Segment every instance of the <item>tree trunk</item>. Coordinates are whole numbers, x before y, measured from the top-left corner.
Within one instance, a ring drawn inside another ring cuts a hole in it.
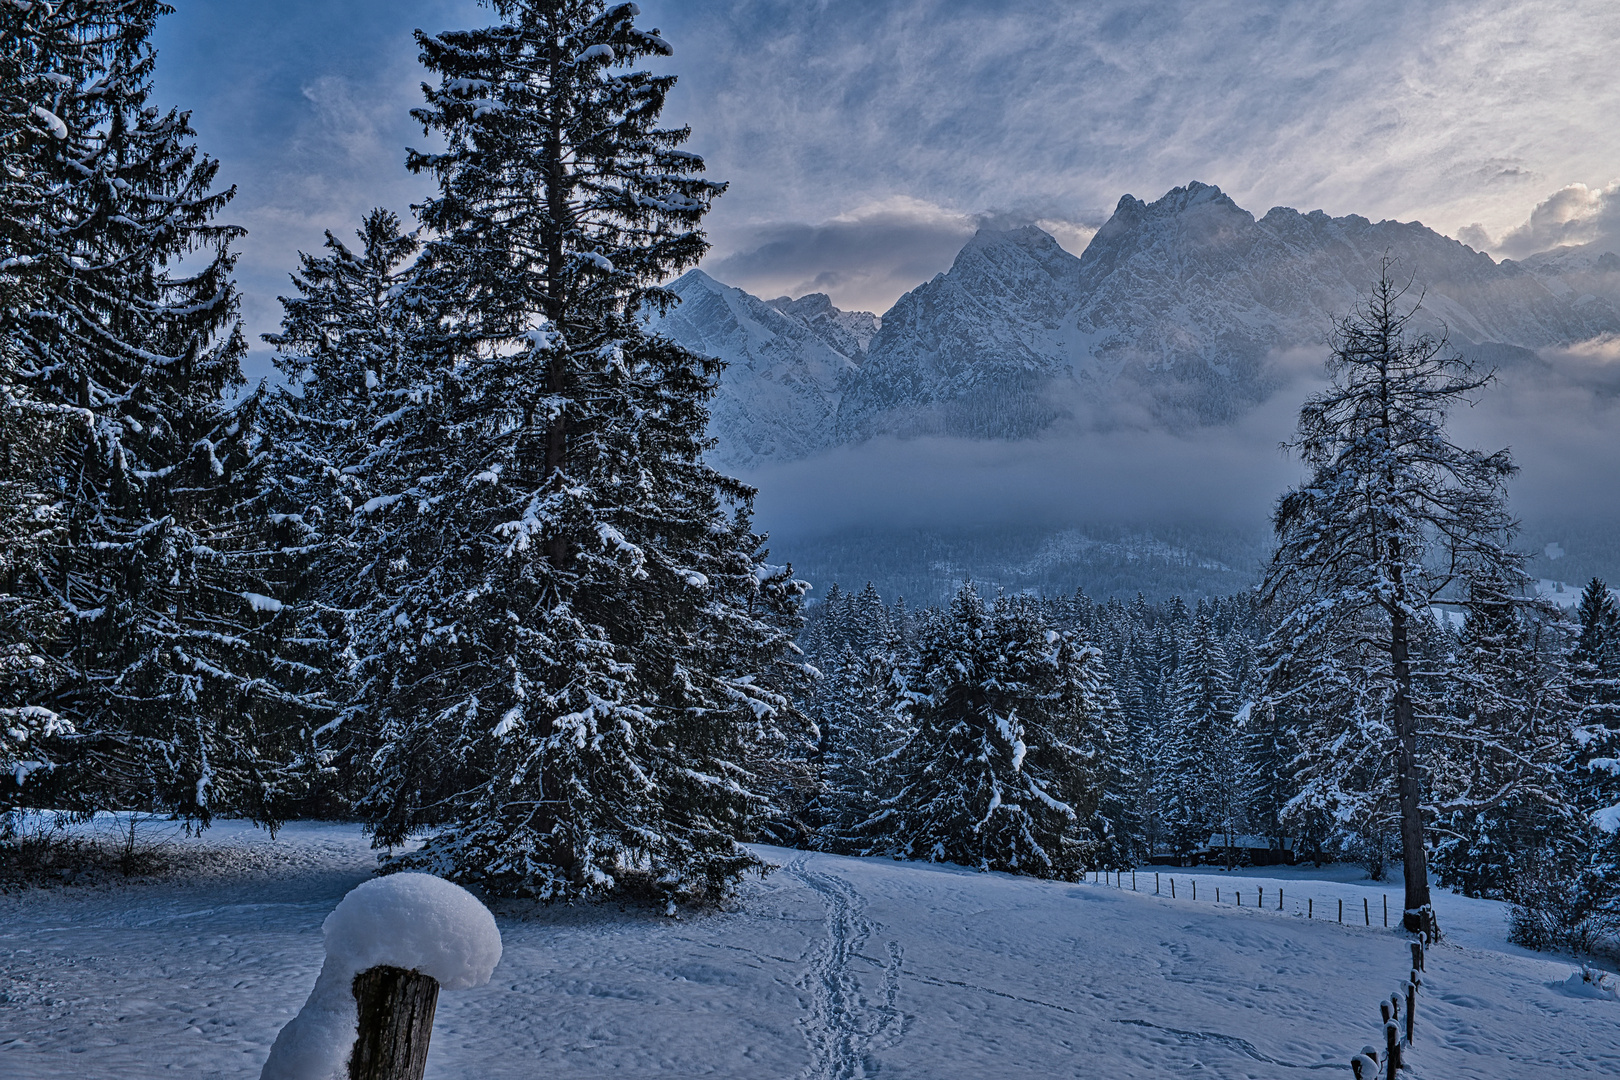
[[[358,1032],[349,1063],[349,1080],[423,1080],[439,986],[436,980],[419,972],[388,966],[377,966],[357,975],[352,985],[358,1012]]]
[[[1405,895],[1403,925],[1410,932],[1428,931],[1438,937],[1438,928],[1433,915],[1427,872],[1418,770],[1416,763],[1416,721],[1412,699],[1407,615],[1401,609],[1391,612],[1391,653],[1394,689],[1393,714]]]

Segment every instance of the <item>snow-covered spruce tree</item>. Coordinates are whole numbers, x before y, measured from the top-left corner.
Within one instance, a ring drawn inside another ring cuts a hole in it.
[[[1336,327],[1328,367],[1333,382],[1302,407],[1294,448],[1311,472],[1307,482],[1281,496],[1273,518],[1278,543],[1262,590],[1280,609],[1270,640],[1268,673],[1274,702],[1304,694],[1326,705],[1306,743],[1318,752],[1341,746],[1363,755],[1375,726],[1388,725],[1382,751],[1389,764],[1347,759],[1342,767],[1394,775],[1405,882],[1404,927],[1438,932],[1430,902],[1419,742],[1421,719],[1413,652],[1415,624],[1429,619],[1430,604],[1451,587],[1498,572],[1506,574],[1516,565],[1508,546],[1512,522],[1505,509],[1504,485],[1515,469],[1506,451],[1489,454],[1462,448],[1446,437],[1447,410],[1490,382],[1491,375],[1476,373],[1441,341],[1410,332],[1415,305],[1403,312],[1404,293],[1388,260],[1367,301]],[[1325,783],[1330,764],[1317,770],[1314,783]]]
[[[1223,839],[1228,869],[1232,868],[1236,838],[1247,826],[1247,808],[1251,785],[1246,734],[1224,654],[1209,614],[1200,613],[1189,628],[1182,648],[1168,711],[1169,748],[1167,766],[1164,772],[1166,816],[1177,851],[1185,854],[1206,844],[1218,833]]]
[[[51,736],[71,733],[60,716],[36,703],[49,698],[61,673],[41,645],[59,636],[60,612],[23,581],[37,572],[45,549],[61,542],[61,518],[56,498],[45,486],[45,464],[68,429],[83,422],[80,414],[42,400],[23,377],[28,359],[13,331],[30,311],[40,306],[47,280],[35,259],[48,245],[42,207],[47,196],[46,179],[34,160],[57,141],[56,128],[46,107],[55,90],[38,50],[30,47],[40,21],[48,15],[44,5],[0,5],[0,773],[14,782],[0,788],[0,800],[21,795],[21,779],[52,764],[45,752]]]
[[[825,850],[851,854],[873,854],[872,840],[861,832],[860,826],[878,810],[882,795],[879,765],[904,738],[904,729],[895,712],[897,650],[880,644],[860,654],[848,645],[835,661],[824,668],[814,701],[816,710],[814,718],[822,737],[821,771],[823,780],[816,845]]]
[[[240,478],[231,470],[254,459],[242,416],[225,405],[221,394],[242,381],[229,241],[241,231],[214,220],[233,193],[212,191],[217,165],[198,154],[186,114],[149,105],[154,56],[149,37],[167,7],[156,0],[64,0],[57,4],[6,4],[7,25],[31,81],[21,89],[36,96],[26,165],[41,193],[26,274],[37,286],[37,302],[7,315],[8,377],[56,414],[76,416],[37,464],[38,490],[52,491],[61,528],[14,581],[15,593],[36,611],[48,606],[55,629],[40,645],[58,675],[30,705],[56,713],[76,731],[53,742],[58,767],[31,780],[31,802],[79,810],[114,807],[161,808],[203,821],[221,809],[274,820],[281,793],[272,745],[290,704],[277,689],[273,664],[278,616]]]
[[[1611,932],[1620,931],[1620,607],[1606,583],[1595,578],[1586,586],[1576,613],[1578,632],[1569,657],[1573,697],[1577,707],[1572,750],[1566,766],[1572,797],[1585,834],[1582,850],[1577,853],[1578,879],[1559,881],[1559,891],[1568,894],[1572,883]]]
[[[916,658],[905,675],[904,707],[913,731],[892,756],[894,780],[884,804],[865,827],[869,835],[885,837],[890,851],[909,857],[1060,879],[1073,879],[1092,861],[1094,842],[1088,827],[1098,800],[1101,763],[1089,745],[1102,708],[1095,695],[1101,655],[1048,628],[1035,603],[1027,598],[1001,599],[989,610],[969,584],[956,595],[948,612],[936,613],[919,632]]]
[[[1471,896],[1502,895],[1524,867],[1523,858],[1539,851],[1570,851],[1579,845],[1579,830],[1561,770],[1571,744],[1573,709],[1554,625],[1558,616],[1546,604],[1525,599],[1529,581],[1517,562],[1506,561],[1514,576],[1483,576],[1470,581],[1465,620],[1448,673],[1449,707],[1428,718],[1419,744],[1428,767],[1427,783],[1436,870],[1442,882]]]
[[[432,385],[398,411],[400,478],[361,506],[375,532],[360,556],[378,574],[377,597],[354,621],[359,676],[366,686],[369,791],[360,804],[380,847],[425,835],[425,846],[391,865],[424,867],[500,893],[551,898],[637,888],[664,896],[721,894],[759,860],[737,843],[768,808],[754,792],[750,763],[771,757],[797,719],[787,701],[802,584],[771,564],[750,525],[751,490],[704,465],[706,413],[719,365],[643,332],[639,310],[671,301],[655,283],[695,263],[707,246],[697,224],[723,186],[700,178],[702,159],[679,149],[687,131],[656,126],[672,78],[634,69],[638,59],[670,53],[663,39],[634,25],[635,7],[584,0],[494,0],[499,26],[418,37],[425,65],[439,77],[415,117],[447,141],[442,154],[410,153],[409,166],[437,177],[439,193],[417,209],[430,233],[405,296],[426,322],[409,351]]]
[[[1574,779],[1579,798],[1587,815],[1600,815],[1605,834],[1620,832],[1620,735],[1620,606],[1604,581],[1594,578],[1587,585],[1576,610],[1577,634],[1569,655],[1571,695],[1578,710],[1575,732]]]
[[[313,807],[340,804],[355,793],[345,788],[362,769],[351,757],[374,688],[365,685],[364,644],[353,639],[354,620],[387,586],[390,568],[375,556],[384,544],[386,523],[371,501],[395,491],[419,472],[433,470],[438,459],[431,441],[418,437],[410,418],[432,396],[439,373],[411,352],[424,326],[410,302],[411,262],[420,247],[390,211],[376,208],[364,218],[353,249],[328,232],[324,255],[302,254],[293,282],[298,295],[284,298],[283,332],[266,336],[288,385],[263,392],[263,424],[270,435],[262,497],[288,585],[287,596],[309,688],[332,702],[303,733],[296,761]]]

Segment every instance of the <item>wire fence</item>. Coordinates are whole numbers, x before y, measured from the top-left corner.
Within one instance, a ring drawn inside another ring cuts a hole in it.
[[[1356,887],[1361,895],[1351,898],[1348,905],[1344,896],[1314,896],[1311,884],[1303,882],[1296,888],[1280,882],[1265,884],[1239,878],[1214,878],[1198,875],[1132,870],[1090,872],[1090,883],[1106,885],[1128,891],[1145,892],[1174,899],[1229,904],[1233,906],[1296,915],[1308,920],[1325,919],[1342,924],[1390,928],[1390,900],[1386,892],[1377,893],[1378,904],[1372,904],[1373,896]]]

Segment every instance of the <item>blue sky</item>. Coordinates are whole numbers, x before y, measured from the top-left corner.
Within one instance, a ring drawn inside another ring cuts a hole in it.
[[[883,310],[903,291],[945,267],[979,224],[1038,222],[1077,251],[1125,192],[1149,199],[1192,179],[1218,184],[1256,214],[1276,205],[1421,221],[1502,256],[1620,233],[1620,81],[1612,77],[1620,7],[1605,0],[1424,3],[1390,0],[1208,0],[1200,3],[1068,2],[643,0],[644,20],[676,45],[669,67],[682,77],[666,117],[690,125],[713,175],[733,185],[709,219],[711,273],[765,295],[825,290],[842,306]],[[424,184],[403,170],[404,146],[423,142],[408,116],[421,78],[410,31],[477,24],[491,13],[467,0],[172,0],[178,10],[159,26],[158,96],[191,111],[204,150],[223,161],[222,180],[240,188],[229,216],[249,229],[238,266],[249,332],[273,330],[296,251],[317,249],[325,229],[347,233],[373,204],[405,212]]]

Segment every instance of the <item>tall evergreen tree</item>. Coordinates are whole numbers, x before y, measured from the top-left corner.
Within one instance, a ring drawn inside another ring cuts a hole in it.
[[[7,5],[8,48],[30,73],[32,131],[26,169],[38,192],[26,276],[38,285],[38,302],[7,313],[8,380],[56,415],[75,417],[33,467],[62,527],[14,579],[15,596],[51,628],[40,645],[57,674],[30,702],[73,725],[54,747],[59,766],[39,781],[38,800],[69,808],[157,807],[204,820],[221,807],[273,821],[284,793],[272,746],[293,703],[277,688],[275,658],[281,621],[244,474],[257,454],[251,417],[227,407],[222,395],[242,382],[230,242],[241,230],[215,221],[233,192],[212,190],[217,164],[198,155],[187,114],[150,105],[153,25],[171,9],[156,0],[65,0],[57,5]]]
[[[47,752],[52,736],[71,734],[71,725],[39,702],[50,698],[63,672],[42,646],[60,634],[61,614],[26,582],[37,573],[46,550],[62,541],[62,520],[56,496],[47,488],[45,465],[69,430],[84,423],[80,412],[41,399],[24,375],[30,365],[14,330],[41,302],[47,287],[46,178],[36,160],[55,149],[59,120],[48,108],[56,89],[36,40],[47,13],[44,5],[0,6],[0,776],[10,776],[14,784],[0,788],[0,798],[21,796],[20,785],[29,775],[54,764]]]
[[[1189,852],[1207,843],[1215,833],[1223,837],[1230,868],[1237,835],[1246,828],[1250,783],[1246,738],[1224,653],[1208,612],[1201,612],[1192,623],[1182,648],[1173,696],[1169,706],[1170,758],[1164,774],[1166,814],[1178,852]]]
[[[1308,482],[1282,495],[1273,517],[1278,544],[1268,570],[1264,592],[1283,612],[1271,637],[1270,674],[1276,698],[1350,691],[1360,707],[1324,712],[1308,743],[1323,750],[1356,742],[1344,726],[1369,734],[1368,723],[1388,724],[1384,747],[1394,779],[1406,889],[1403,926],[1438,932],[1430,901],[1419,741],[1422,710],[1413,663],[1414,623],[1426,619],[1431,603],[1458,582],[1511,572],[1515,560],[1508,546],[1513,523],[1505,509],[1503,486],[1515,469],[1506,451],[1489,454],[1462,448],[1447,438],[1444,425],[1449,408],[1489,383],[1491,375],[1476,373],[1442,341],[1411,332],[1415,306],[1403,311],[1404,293],[1387,262],[1368,300],[1336,328],[1329,366],[1332,384],[1302,407],[1295,449],[1312,473]]]
[[[351,756],[375,688],[366,685],[365,645],[354,633],[356,620],[389,581],[390,568],[375,556],[387,535],[379,505],[416,472],[434,467],[432,445],[405,437],[415,429],[411,419],[432,397],[439,372],[420,364],[412,350],[424,327],[416,306],[407,302],[418,244],[389,210],[375,209],[363,220],[354,249],[327,232],[324,256],[303,254],[293,280],[298,296],[281,298],[286,312],[281,333],[266,336],[287,383],[263,394],[264,424],[270,437],[261,499],[279,549],[308,688],[329,702],[299,744],[311,795],[340,801],[352,792],[337,791],[336,776],[365,771]]]
[[[912,732],[893,755],[895,786],[867,828],[888,837],[892,851],[912,857],[1071,880],[1094,858],[1088,827],[1099,797],[1101,763],[1094,751],[1102,704],[1096,695],[1101,655],[1048,628],[1032,600],[1004,598],[988,609],[969,584],[958,593],[948,613],[937,614],[920,632],[917,657],[905,677],[904,698]]]
[[[1575,805],[1586,831],[1580,887],[1603,907],[1612,924],[1620,925],[1620,607],[1606,583],[1595,578],[1586,586],[1576,613],[1578,632],[1569,657],[1573,696],[1577,708],[1572,751],[1566,764]]]
[[[897,662],[893,642],[886,642],[859,654],[848,645],[825,674],[825,692],[817,696],[817,724],[825,738],[822,771],[825,781],[824,806],[817,844],[829,850],[853,854],[872,854],[876,848],[872,837],[862,833],[861,826],[877,813],[882,796],[880,763],[904,740],[905,730],[895,713]]]
[[[695,263],[707,246],[697,224],[723,186],[701,179],[702,159],[679,148],[688,132],[656,126],[673,78],[635,69],[637,60],[670,53],[660,36],[636,27],[634,5],[584,0],[494,0],[498,26],[418,37],[424,64],[439,77],[415,117],[446,140],[443,153],[410,153],[409,166],[437,177],[439,193],[418,209],[433,238],[425,245],[406,298],[426,320],[410,351],[432,383],[397,421],[403,468],[395,485],[363,506],[377,530],[362,559],[387,575],[354,627],[368,695],[371,786],[361,805],[380,846],[426,834],[426,845],[394,865],[422,866],[505,893],[555,898],[639,886],[662,895],[719,894],[759,860],[737,843],[765,807],[749,765],[771,757],[797,719],[787,699],[802,583],[770,563],[750,523],[751,490],[704,465],[706,410],[719,365],[641,331],[638,310],[672,301],[656,283]]]

